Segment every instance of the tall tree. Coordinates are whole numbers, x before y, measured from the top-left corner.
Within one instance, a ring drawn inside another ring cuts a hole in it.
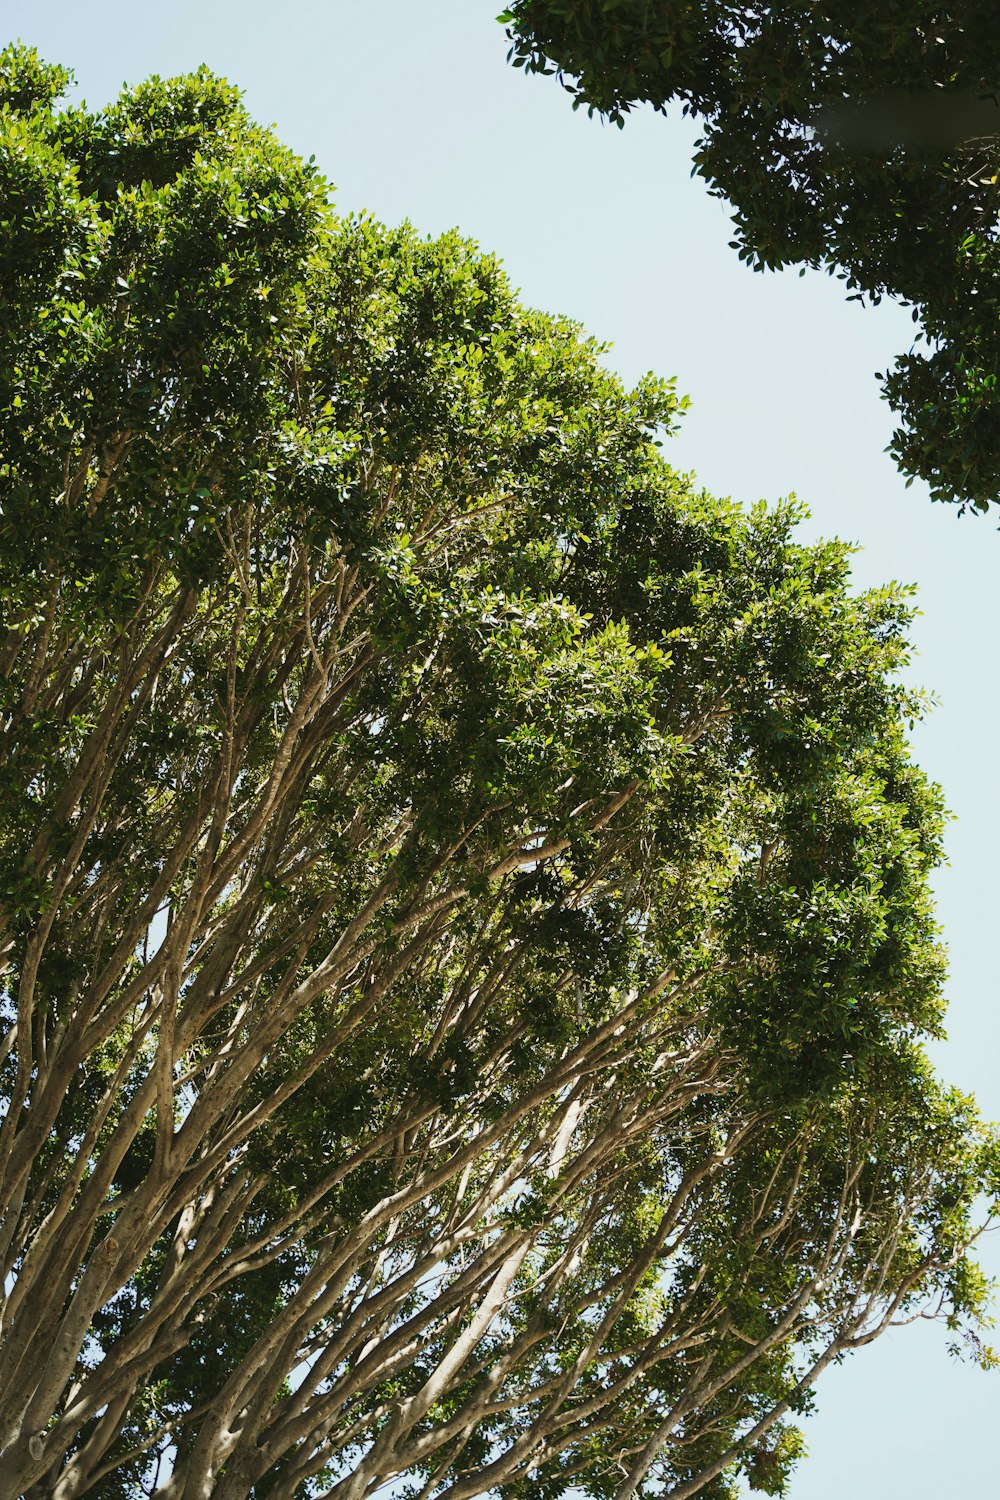
[[[714,0],[513,0],[504,15],[515,63],[532,71],[559,71],[575,99],[621,123],[638,101],[697,115],[702,128],[695,168],[733,206],[738,254],[758,270],[799,263],[836,272],[856,298],[895,296],[911,306],[927,347],[904,353],[885,377],[884,391],[901,419],[892,450],[905,474],[925,478],[934,497],[985,510],[1000,499],[1000,189],[1000,29],[990,8],[968,0],[883,0],[872,6],[841,0],[781,0],[768,6]]]
[[[798,544],[789,508],[743,514],[671,472],[653,441],[680,403],[654,379],[625,391],[573,325],[520,308],[497,264],[464,242],[333,217],[322,180],[248,120],[233,89],[205,73],[130,90],[102,115],[55,105],[66,75],[21,49],[3,55],[0,585],[2,994],[0,1492],[33,1500],[366,1498],[395,1480],[416,1497],[543,1496],[729,1495],[737,1474],[776,1494],[800,1446],[793,1420],[825,1365],[903,1319],[936,1312],[977,1351],[984,1282],[968,1255],[977,1193],[997,1187],[997,1149],[968,1100],[936,1084],[919,1043],[939,1029],[941,970],[926,882],[939,850],[940,799],[909,761],[902,727],[919,706],[898,684],[908,606],[897,588],[852,597],[844,546]]]

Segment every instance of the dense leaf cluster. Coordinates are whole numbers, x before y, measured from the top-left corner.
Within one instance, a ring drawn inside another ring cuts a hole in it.
[[[23,51],[3,55],[0,352],[0,914],[2,918],[0,1491],[32,1500],[365,1497],[394,1479],[420,1497],[537,1496],[730,1495],[742,1470],[757,1489],[777,1494],[801,1444],[792,1425],[822,1368],[897,1320],[929,1310],[974,1329],[985,1289],[968,1251],[977,1194],[996,1185],[996,1150],[969,1102],[935,1082],[920,1047],[940,1026],[941,963],[926,884],[939,852],[940,798],[909,761],[903,728],[919,706],[898,684],[909,607],[898,588],[851,595],[846,547],[797,542],[792,507],[742,513],[672,472],[657,445],[680,403],[652,378],[627,392],[573,325],[520,307],[497,263],[465,242],[334,217],[319,177],[248,120],[234,91],[209,75],[143,84],[100,115],[53,105],[64,76]]]
[[[889,294],[911,305],[928,347],[904,353],[885,378],[885,392],[901,420],[892,449],[905,474],[926,479],[934,496],[985,510],[1000,497],[997,378],[1000,368],[1000,264],[998,260],[1000,31],[990,8],[973,3],[941,5],[937,0],[890,0],[876,5],[788,0],[767,7],[723,0],[515,0],[504,13],[515,63],[536,72],[560,71],[576,99],[619,123],[635,103],[648,102],[664,112],[671,103],[698,116],[702,129],[694,167],[733,208],[739,255],[757,269],[797,264],[829,268],[844,279],[853,296],[875,300]]]

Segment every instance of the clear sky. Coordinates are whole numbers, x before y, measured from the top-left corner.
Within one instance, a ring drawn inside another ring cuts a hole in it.
[[[7,7],[2,29],[75,69],[81,95],[94,106],[150,73],[174,74],[206,63],[244,88],[249,109],[330,177],[343,212],[367,208],[389,223],[405,218],[429,233],[456,226],[502,258],[528,303],[571,315],[612,346],[607,358],[629,380],[650,369],[676,378],[693,403],[668,456],[713,491],[747,501],[796,493],[812,507],[814,534],[839,534],[860,544],[854,575],[860,585],[896,578],[919,585],[914,676],[940,703],[916,736],[918,759],[942,785],[955,816],[948,838],[950,864],[938,877],[939,909],[952,964],[950,1039],[934,1056],[951,1080],[976,1093],[987,1116],[1000,1117],[1000,1018],[997,977],[1000,724],[991,653],[1000,637],[1000,518],[964,518],[903,483],[884,452],[893,423],[872,375],[911,343],[914,328],[905,310],[845,303],[839,282],[815,274],[754,275],[736,260],[726,210],[689,176],[690,123],[639,112],[621,133],[573,111],[554,79],[528,79],[506,66],[499,0],[190,0],[152,6],[118,0],[23,0]],[[994,1433],[1000,1411],[1000,1378],[949,1360],[943,1330],[920,1325],[895,1333],[824,1376],[807,1434],[811,1453],[792,1485],[792,1500],[934,1500],[996,1493]],[[1000,1245],[983,1255],[1000,1273]]]

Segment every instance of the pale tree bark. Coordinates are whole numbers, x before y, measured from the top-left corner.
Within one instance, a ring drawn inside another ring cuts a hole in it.
[[[4,1288],[0,1348],[0,1490],[40,1500],[98,1494],[111,1476],[169,1460],[157,1500],[247,1500],[279,1473],[282,1492],[362,1500],[396,1477],[416,1479],[422,1496],[465,1500],[559,1463],[568,1483],[601,1451],[626,1500],[666,1463],[676,1499],[694,1493],[771,1430],[831,1359],[871,1337],[967,1247],[928,1240],[901,1266],[898,1241],[938,1168],[932,1154],[892,1191],[861,1182],[867,1104],[838,1105],[837,1192],[824,1204],[814,1183],[831,1141],[807,1114],[789,1139],[779,1115],[747,1102],[739,1060],[710,1019],[713,986],[752,983],[752,969],[727,953],[709,907],[684,972],[663,966],[585,1011],[582,975],[568,962],[546,982],[573,1033],[557,1044],[534,1042],[525,1004],[546,949],[516,916],[524,882],[559,869],[561,911],[583,919],[603,898],[620,902],[625,931],[645,930],[644,883],[656,879],[665,908],[705,877],[702,855],[659,874],[641,820],[651,792],[639,776],[585,796],[571,772],[544,812],[496,801],[430,847],[416,805],[376,784],[365,748],[390,732],[366,684],[379,670],[370,580],[332,545],[313,553],[294,541],[268,571],[253,554],[251,517],[219,534],[230,572],[226,585],[197,594],[151,568],[135,608],[94,660],[76,650],[54,590],[37,620],[10,623],[2,660],[23,694],[4,731],[16,765],[19,727],[39,706],[81,720],[51,815],[35,834],[22,871],[38,910],[7,937],[12,987],[4,1041],[12,1085],[0,1132]],[[215,1319],[270,1285],[276,1304],[185,1410],[150,1394],[173,1364],[215,1337]],[[446,701],[456,670],[445,634],[413,645],[393,669],[410,687],[395,707],[400,724],[435,694]],[[677,715],[679,755],[729,731],[722,668]],[[727,1233],[744,1258],[723,1289],[713,1229],[731,1180],[756,1184]],[[409,544],[419,559],[461,554],[462,516],[431,511]],[[769,1302],[766,1328],[741,1329],[733,1306],[760,1297],[761,1264],[786,1260],[795,1278]],[[378,1077],[408,1047],[433,1083],[380,1097]],[[323,1091],[352,1082],[370,1099],[355,1119],[327,1118]],[[740,1391],[785,1360],[769,1410],[743,1414]],[[457,1085],[463,1050],[476,1043],[476,1074]],[[586,839],[586,873],[573,875],[567,854]],[[772,843],[755,855],[764,882],[776,857]],[[402,481],[383,475],[386,508]],[[751,1165],[770,1141],[766,1173]]]

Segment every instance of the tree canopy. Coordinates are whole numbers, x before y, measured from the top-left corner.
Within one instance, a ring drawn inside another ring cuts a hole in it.
[[[934,497],[984,509],[1000,500],[1000,249],[1000,146],[1000,29],[990,8],[967,0],[943,6],[936,0],[882,0],[876,5],[788,0],[765,6],[719,0],[513,0],[504,14],[514,63],[534,71],[559,71],[575,99],[621,124],[632,105],[646,101],[665,113],[670,104],[698,116],[701,130],[695,168],[733,208],[738,254],[758,270],[794,264],[827,268],[843,278],[852,295],[877,301],[888,294],[911,306],[925,343],[902,354],[884,377],[884,391],[901,420],[891,448],[905,474],[926,479]]]
[[[969,1255],[979,1194],[998,1191],[997,1147],[967,1099],[935,1081],[921,1042],[940,1031],[942,968],[926,881],[940,853],[941,797],[910,761],[904,732],[920,702],[899,684],[909,604],[898,587],[852,595],[846,546],[798,542],[792,505],[744,513],[671,470],[659,448],[682,403],[652,377],[627,391],[574,324],[521,307],[498,264],[465,241],[335,217],[323,179],[247,118],[235,89],[207,73],[139,85],[99,114],[56,102],[67,75],[20,48],[3,53],[0,125],[0,584],[1,1250],[0,1491],[30,1500],[363,1499],[395,1481],[412,1497],[537,1497],[730,1496],[739,1478],[778,1494],[802,1444],[794,1425],[821,1370],[898,1321],[935,1313],[982,1358],[983,1279]]]

